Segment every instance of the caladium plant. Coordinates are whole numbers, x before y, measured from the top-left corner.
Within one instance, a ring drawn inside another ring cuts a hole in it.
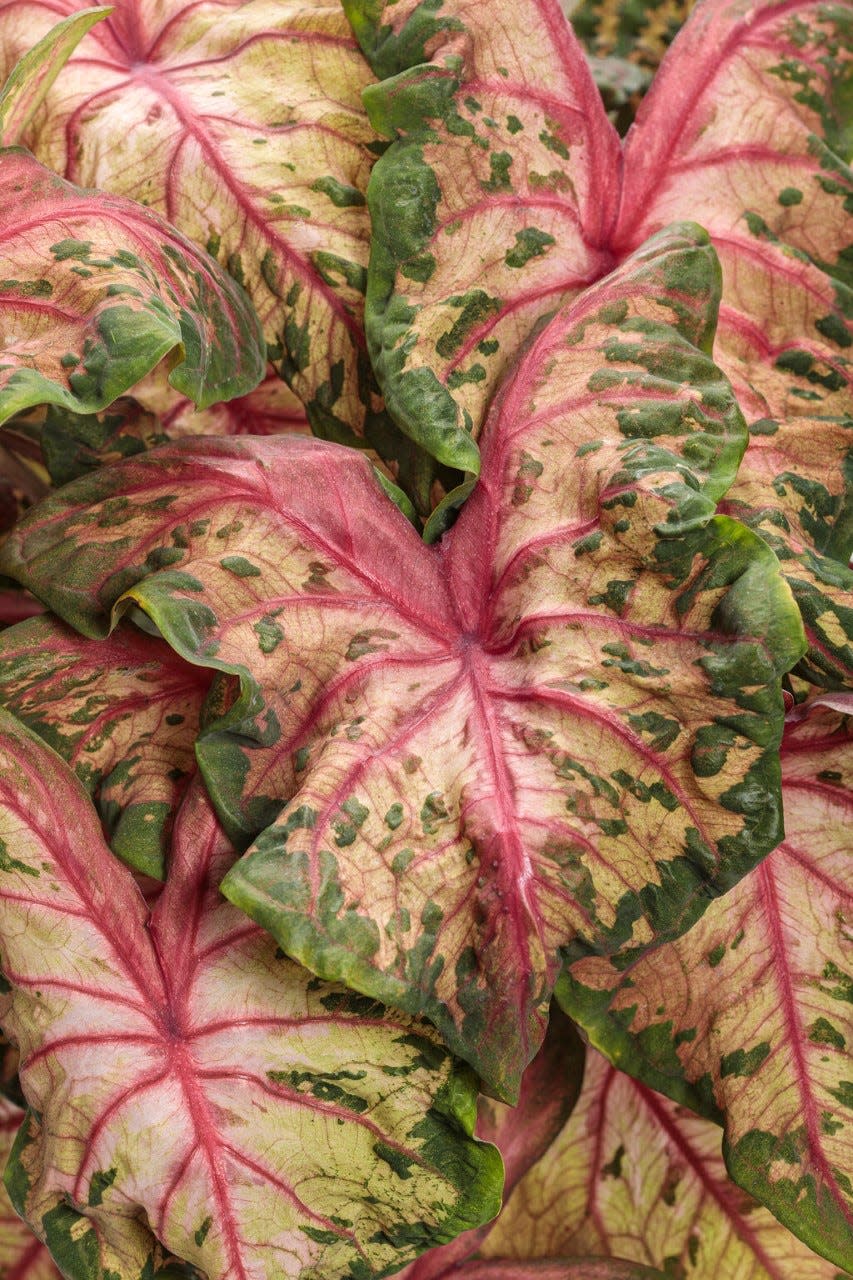
[[[383,495],[358,454],[298,439],[185,442],[95,473],[66,488],[18,526],[0,563],[83,632],[105,631],[112,608],[137,604],[185,659],[242,677],[242,698],[199,740],[199,758],[220,816],[238,840],[257,838],[224,889],[314,971],[431,1019],[493,1089],[511,1097],[544,1032],[548,1003],[561,962],[603,952],[624,961],[683,929],[778,841],[777,743],[782,720],[779,678],[802,651],[798,617],[770,550],[745,528],[711,513],[743,449],[743,423],[729,386],[694,342],[708,343],[715,317],[715,259],[702,232],[688,227],[658,236],[609,279],[557,315],[522,359],[493,409],[482,481],[440,550],[428,548]],[[666,292],[673,279],[681,286],[675,307]]]
[[[26,0],[0,8],[0,179],[28,193],[1,213],[17,256],[1,300],[11,318],[4,437],[14,511],[0,570],[22,584],[4,619],[50,609],[0,635],[0,1055],[10,1199],[36,1235],[13,1229],[12,1276],[57,1264],[67,1280],[277,1280],[281,1277],[506,1280],[836,1280],[852,1268],[849,906],[844,871],[850,803],[853,595],[849,438],[850,5],[794,0],[704,0],[674,44],[625,144],[612,128],[559,0],[342,0],[164,1],[88,11],[78,0]],[[626,21],[668,37],[672,6],[634,4]]]

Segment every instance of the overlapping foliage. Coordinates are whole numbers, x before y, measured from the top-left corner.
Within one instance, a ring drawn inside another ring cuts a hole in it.
[[[1,466],[0,633],[0,1069],[9,1202],[0,1205],[0,1270],[43,1280],[258,1280],[405,1275],[408,1280],[836,1279],[853,1271],[853,1042],[848,820],[853,799],[853,511],[850,431],[853,8],[807,0],[701,0],[652,76],[689,5],[561,5],[558,0],[229,0],[215,4],[23,0],[0,10],[2,242]]]

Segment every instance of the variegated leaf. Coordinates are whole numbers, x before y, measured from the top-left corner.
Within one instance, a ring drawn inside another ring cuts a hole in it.
[[[44,1245],[35,1237],[29,1227],[15,1213],[4,1187],[0,1181],[0,1275],[6,1280],[63,1280]],[[5,1168],[13,1143],[25,1114],[23,1110],[12,1102],[0,1098],[0,1169]]]
[[[144,201],[219,259],[248,291],[260,316],[272,356],[307,407],[315,430],[333,438],[363,436],[374,412],[363,348],[363,298],[369,239],[365,195],[374,138],[359,97],[371,77],[335,0],[234,0],[203,6],[186,1],[122,0],[111,17],[92,31],[69,61],[24,138],[41,160],[73,181]],[[0,12],[0,49],[4,58],[15,57],[61,14],[81,9],[86,0],[24,0]]]
[[[71,14],[55,26],[25,54],[12,70],[0,92],[0,146],[5,147],[15,145],[41,104],[62,68],[86,33],[99,21],[103,20],[113,10],[108,5],[97,8],[88,8]]]
[[[556,0],[521,0],[496,24],[489,0],[445,0],[438,10],[426,0],[345,0],[345,7],[378,75],[398,74],[366,93],[376,127],[401,136],[378,163],[369,189],[375,236],[368,295],[368,338],[387,401],[403,427],[430,449],[476,471],[475,440],[499,377],[519,343],[562,295],[600,276],[656,230],[676,218],[693,217],[707,228],[722,261],[723,291],[715,357],[732,379],[745,412],[756,425],[734,509],[773,537],[803,611],[812,647],[805,673],[829,686],[853,682],[852,579],[842,569],[852,551],[850,445],[843,439],[853,408],[849,384],[851,211],[850,141],[845,130],[853,63],[853,13],[849,4],[827,5],[820,0],[728,0],[699,6],[671,48],[622,154],[602,114]]]
[[[728,0],[699,6],[678,37],[638,115],[637,128],[627,142],[619,219],[614,231],[614,249],[621,254],[688,210],[709,232],[721,260],[724,284],[715,355],[732,378],[748,419],[843,415],[852,409],[849,385],[851,216],[847,105],[853,74],[853,8],[848,2],[829,6],[815,0]]]
[[[817,1256],[727,1178],[720,1151],[720,1129],[676,1105],[611,1067],[597,1052],[589,1050],[581,1098],[559,1137],[514,1191],[501,1216],[479,1251],[483,1258],[528,1260],[606,1253],[658,1268],[668,1277],[690,1280],[848,1280],[836,1266]]]
[[[376,73],[394,78],[364,93],[373,127],[385,135],[406,134],[377,162],[368,191],[373,233],[366,320],[371,358],[390,410],[402,428],[448,465],[479,471],[477,439],[494,387],[538,319],[606,273],[614,262],[607,246],[618,198],[619,141],[605,115],[585,59],[555,0],[522,0],[495,22],[493,4],[399,0],[392,6],[370,0],[344,0],[344,8]]]
[[[853,1272],[853,1007],[853,968],[850,829],[853,822],[853,745],[848,718],[818,702],[796,709],[786,729],[782,752],[785,840],[760,866],[711,907],[689,934],[620,972],[593,958],[578,963],[558,987],[561,999],[597,1044],[625,1069],[725,1125],[725,1157],[731,1175],[813,1248]],[[846,695],[849,712],[853,715],[853,696]]]
[[[164,642],[128,625],[121,626],[103,641],[91,641],[48,614],[0,633],[0,703],[53,747],[73,768],[96,804],[113,851],[135,870],[162,879],[173,813],[195,768],[194,748],[202,705],[210,680],[210,673],[181,661]]]
[[[798,615],[770,550],[751,531],[710,515],[740,456],[744,427],[728,386],[695,343],[711,342],[716,263],[702,233],[688,227],[661,236],[617,273],[555,319],[528,350],[494,408],[482,481],[442,547],[426,547],[379,493],[367,463],[350,450],[297,439],[184,442],[100,471],[46,500],[7,545],[1,565],[46,596],[55,610],[89,635],[104,631],[112,608],[139,604],[184,658],[242,677],[243,696],[201,739],[197,751],[219,811],[244,842],[263,834],[224,882],[227,894],[274,933],[286,950],[320,974],[434,1020],[454,1050],[473,1063],[492,1088],[510,1097],[544,1033],[550,994],[561,959],[603,952],[627,959],[682,930],[779,840],[778,745],[782,714],[779,676],[803,651]]]
[[[240,289],[214,262],[152,212],[128,200],[82,190],[57,177],[21,148],[0,150],[0,236],[4,277],[0,282],[0,324],[3,328],[0,373],[0,422],[34,405],[53,403],[85,414],[105,408],[171,352],[174,364],[170,377],[173,386],[202,406],[251,390],[263,376],[263,343],[252,307]]]
[[[457,1277],[461,1280],[550,1280],[668,1280],[662,1272],[638,1264],[611,1258],[565,1259],[549,1259],[531,1260],[526,1258],[516,1261],[502,1259],[472,1260],[446,1273],[442,1280],[450,1280]]]
[[[719,509],[754,527],[776,552],[799,606],[809,642],[808,655],[796,669],[812,683],[837,688],[853,688],[853,575],[847,563],[853,551],[853,416],[841,419],[817,419],[793,416],[782,422],[766,418],[751,424],[749,447],[735,482]]]
[[[137,1280],[139,1259],[159,1245],[198,1267],[211,1280],[269,1280],[377,1275],[494,1214],[500,1201],[500,1160],[495,1149],[472,1141],[476,1094],[472,1073],[458,1067],[430,1028],[319,981],[281,955],[273,939],[220,897],[216,887],[233,856],[200,783],[189,792],[176,823],[167,884],[150,913],[130,874],[105,847],[89,800],[65,764],[5,713],[0,713],[0,948],[3,973],[12,990],[2,1024],[21,1049],[21,1085],[31,1109],[29,1125],[15,1147],[7,1181],[14,1201],[71,1280],[106,1276],[105,1268],[82,1269],[87,1235],[128,1249],[121,1280]]]
[[[505,1172],[503,1198],[505,1204],[515,1186],[533,1165],[542,1158],[561,1131],[577,1100],[583,1077],[585,1047],[573,1025],[556,1005],[552,1009],[547,1034],[540,1049],[523,1074],[518,1103],[513,1107],[481,1096],[475,1133],[481,1139],[496,1144],[503,1159]],[[399,1280],[439,1280],[446,1275],[466,1274],[465,1260],[474,1255],[491,1228],[487,1223],[479,1228],[462,1234],[449,1244],[429,1250],[399,1274]],[[555,1276],[567,1280],[574,1273],[567,1273],[564,1264],[559,1264]]]

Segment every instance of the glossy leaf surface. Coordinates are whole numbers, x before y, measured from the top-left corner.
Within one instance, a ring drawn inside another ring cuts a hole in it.
[[[271,938],[220,897],[216,885],[233,857],[200,784],[188,795],[176,824],[169,879],[150,914],[129,872],[116,861],[103,843],[94,813],[73,774],[45,746],[2,713],[0,811],[4,856],[0,876],[0,945],[4,975],[11,989],[2,1025],[20,1046],[22,1087],[33,1112],[12,1158],[8,1184],[13,1198],[71,1280],[84,1276],[84,1238],[93,1231],[128,1257],[117,1273],[135,1280],[157,1242],[213,1279],[374,1275],[494,1213],[499,1200],[500,1164],[495,1149],[472,1142],[475,1090],[471,1073],[458,1069],[431,1029],[320,982],[282,956]]]
[[[199,246],[205,246],[246,287],[261,318],[271,353],[308,408],[316,430],[333,438],[364,433],[365,417],[373,413],[363,354],[363,294],[370,233],[364,194],[374,155],[368,146],[374,139],[359,97],[371,77],[336,0],[227,0],[223,5],[122,0],[111,17],[92,32],[65,68],[25,139],[42,161],[72,180],[147,202]],[[0,46],[8,57],[56,21],[57,14],[81,8],[84,0],[25,0],[0,14]]]
[[[61,1276],[44,1245],[35,1237],[29,1227],[15,1213],[4,1187],[0,1182],[0,1275],[17,1280],[61,1280]],[[12,1102],[0,1098],[0,1168],[4,1168],[25,1113]]]
[[[4,333],[0,386],[0,422],[33,405],[52,403],[86,414],[104,408],[171,352],[174,363],[171,384],[203,406],[251,390],[263,376],[263,343],[248,299],[223,270],[150,211],[127,200],[81,190],[57,177],[20,148],[0,151],[0,240],[5,278],[0,283],[0,312]]]
[[[613,1068],[598,1054],[589,1050],[583,1092],[561,1135],[515,1190],[506,1208],[481,1248],[482,1256],[523,1260],[609,1253],[660,1269],[665,1275],[700,1280],[713,1276],[759,1280],[839,1280],[838,1268],[811,1252],[750,1197],[728,1180],[720,1153],[720,1132],[717,1126],[677,1106]]]
[[[224,883],[228,895],[274,933],[287,952],[321,974],[434,1020],[453,1049],[474,1064],[493,1089],[510,1097],[542,1037],[559,961],[596,953],[632,955],[682,931],[780,838],[776,746],[781,726],[779,676],[803,650],[798,616],[769,549],[745,528],[709,516],[742,448],[742,423],[727,384],[699,348],[713,330],[715,263],[701,233],[689,227],[663,236],[544,331],[501,394],[480,484],[442,547],[429,549],[382,497],[365,462],[352,451],[301,439],[185,442],[97,473],[47,500],[7,545],[4,562],[77,628],[96,635],[119,599],[140,605],[183,657],[242,677],[243,697],[203,735],[197,751],[219,811],[243,843],[263,834]],[[668,281],[686,284],[673,308]]]
[[[853,820],[853,746],[848,718],[817,700],[812,709],[798,708],[787,726],[782,751],[785,839],[769,858],[709,910],[686,936],[656,952],[653,963],[640,960],[621,974],[593,959],[580,963],[558,990],[568,1009],[586,1025],[593,1040],[627,1070],[700,1111],[725,1121],[727,1162],[731,1175],[812,1247],[853,1272],[853,1100],[850,1059],[853,1025],[850,937],[851,827]]]
[[[194,747],[202,704],[210,681],[209,673],[180,660],[164,642],[125,623],[104,640],[91,641],[49,615],[25,622],[0,634],[0,704],[31,728],[73,767],[88,793],[93,796],[114,851],[135,870],[162,879],[173,813],[195,768]]]

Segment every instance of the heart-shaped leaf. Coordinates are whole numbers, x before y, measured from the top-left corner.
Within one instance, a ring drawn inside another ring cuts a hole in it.
[[[287,952],[319,973],[435,1021],[453,1049],[474,1064],[491,1088],[511,1098],[544,1033],[550,994],[562,960],[601,952],[628,958],[681,931],[779,840],[778,745],[782,714],[779,676],[803,651],[798,615],[770,550],[748,529],[710,515],[740,456],[744,426],[727,384],[694,343],[713,333],[715,261],[702,233],[688,227],[665,234],[553,322],[530,348],[495,406],[482,481],[442,547],[428,548],[381,496],[366,461],[350,450],[298,439],[184,442],[93,474],[45,501],[7,543],[3,562],[80,630],[97,635],[120,599],[140,605],[184,658],[242,677],[243,697],[200,740],[197,751],[220,814],[244,842],[264,832],[224,882],[227,895],[273,932]],[[671,280],[686,284],[672,304]]]
[[[71,180],[146,202],[198,245],[206,246],[248,291],[261,318],[271,354],[306,405],[316,431],[334,438],[364,435],[365,421],[374,413],[365,361],[362,313],[369,240],[365,195],[375,137],[361,103],[361,91],[372,78],[335,0],[277,0],[231,0],[209,7],[181,0],[157,8],[140,0],[122,0],[111,17],[92,31],[67,64],[24,140],[42,161]],[[57,12],[74,12],[85,0],[26,0],[26,22],[7,10],[0,17],[0,45],[6,58],[18,57],[37,33],[55,24]]]
[[[665,60],[622,154],[558,0],[521,0],[496,24],[488,0],[446,0],[437,11],[431,0],[344,0],[344,7],[377,74],[393,77],[365,93],[373,121],[387,135],[402,134],[375,167],[370,193],[375,239],[368,301],[368,333],[381,382],[404,429],[464,446],[464,433],[479,435],[489,397],[514,348],[561,295],[600,276],[662,226],[687,216],[707,226],[722,261],[725,282],[717,349],[752,417],[785,416],[821,402],[821,415],[847,405],[849,229],[844,202],[850,196],[845,106],[852,64],[849,9],[811,1],[733,0],[698,7]],[[458,234],[489,247],[487,253],[459,253]],[[416,387],[433,391],[426,406],[414,396]],[[762,108],[746,111],[742,103],[754,99]]]
[[[0,320],[3,326],[3,350],[0,368],[0,422],[34,405],[49,403],[87,414],[102,409],[151,370],[166,354],[173,354],[172,385],[202,406],[250,391],[264,375],[263,343],[253,310],[239,287],[209,258],[150,211],[130,201],[79,189],[57,177],[21,148],[0,151],[0,241],[5,279],[0,280]]]
[[[495,1214],[499,1203],[500,1161],[495,1149],[472,1141],[475,1089],[469,1071],[458,1068],[431,1029],[315,979],[281,955],[272,938],[219,896],[216,886],[233,855],[200,784],[189,793],[176,823],[168,882],[150,914],[129,872],[106,849],[88,799],[66,765],[4,712],[0,740],[0,951],[9,993],[2,1024],[21,1049],[21,1085],[34,1114],[13,1155],[7,1181],[14,1200],[69,1278],[83,1280],[83,1240],[93,1231],[144,1259],[159,1243],[215,1280],[384,1274],[432,1243],[439,1243]],[[124,1265],[121,1280],[135,1280],[139,1272]]]
[[[723,898],[711,905],[701,921],[682,938],[620,972],[593,958],[579,963],[557,989],[567,1008],[620,1066],[707,1115],[725,1121],[725,1159],[732,1176],[814,1249],[853,1272],[853,1087],[849,1048],[853,1042],[853,974],[849,962],[851,827],[853,820],[853,745],[850,720],[817,700],[809,715],[800,707],[786,729],[782,752],[785,839],[774,853]],[[853,696],[846,695],[852,716]]]
[[[515,1259],[529,1267],[531,1259],[610,1254],[661,1269],[665,1276],[699,1280],[714,1276],[777,1280],[847,1280],[834,1265],[817,1256],[727,1178],[720,1152],[720,1132],[717,1126],[677,1106],[613,1068],[597,1052],[589,1050],[582,1096],[559,1137],[519,1184],[480,1250],[482,1258]],[[488,1272],[471,1271],[476,1280],[491,1280]],[[509,1271],[505,1280],[515,1280],[520,1273]],[[545,1271],[550,1280],[560,1274]]]
[[[602,275],[655,231],[677,218],[694,218],[706,227],[722,261],[723,291],[715,353],[755,428],[733,510],[772,536],[803,612],[812,648],[804,674],[828,686],[853,683],[853,579],[841,569],[853,551],[850,443],[841,424],[853,417],[849,380],[851,208],[850,140],[845,132],[853,64],[853,20],[849,7],[813,1],[733,0],[699,6],[673,45],[622,151],[593,92],[578,46],[555,0],[520,0],[495,23],[490,0],[446,0],[438,9],[428,0],[345,0],[345,7],[376,73],[393,77],[366,93],[373,121],[387,135],[401,134],[377,164],[369,189],[375,241],[368,288],[367,331],[375,366],[389,406],[403,428],[436,454],[476,471],[476,440],[491,397],[518,344],[564,294]]]
[[[0,1181],[0,1275],[9,1280],[63,1280],[44,1245],[35,1237],[29,1227],[15,1213],[4,1187]],[[0,1098],[0,1168],[4,1168],[25,1113],[12,1102]]]
[[[104,641],[91,641],[50,615],[29,620],[0,634],[0,703],[36,732],[70,764],[95,802],[114,852],[137,871],[162,879],[173,813],[195,768],[194,748],[201,708],[210,680],[209,673],[180,660],[165,643],[129,625],[119,627]]]

